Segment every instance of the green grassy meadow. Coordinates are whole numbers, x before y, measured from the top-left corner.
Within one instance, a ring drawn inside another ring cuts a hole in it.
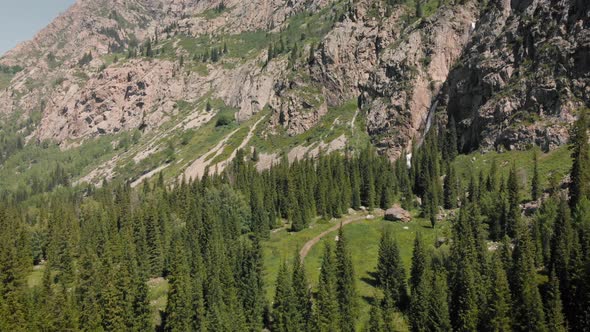
[[[379,218],[372,220],[363,220],[344,226],[344,232],[354,264],[356,280],[356,285],[359,297],[359,320],[356,325],[359,331],[369,318],[370,305],[374,300],[375,295],[380,296],[380,292],[374,285],[374,278],[372,274],[376,269],[380,237],[383,229],[390,228],[397,241],[409,276],[413,246],[413,242],[417,233],[421,233],[425,242],[434,249],[434,243],[438,237],[449,237],[450,229],[448,221],[442,221],[434,230],[430,226],[430,222],[420,218],[416,218],[410,223],[389,222]],[[296,253],[305,243],[332,226],[337,225],[337,220],[330,223],[316,223],[310,228],[297,233],[281,231],[271,235],[271,239],[264,243],[265,283],[268,299],[272,302],[279,267],[284,262],[291,266]],[[319,277],[322,258],[325,242],[335,243],[336,231],[326,236],[312,248],[304,262],[308,279],[313,291],[317,291],[316,287]],[[406,321],[399,315],[397,319],[400,331],[407,331]]]

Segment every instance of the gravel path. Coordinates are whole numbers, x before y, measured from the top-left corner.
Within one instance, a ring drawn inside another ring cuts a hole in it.
[[[341,221],[336,225],[323,232],[306,243],[305,244],[300,251],[300,256],[302,261],[304,260],[311,250],[322,238],[339,229],[341,225],[345,226],[354,222],[359,222],[357,221],[365,220],[368,214],[361,214],[363,215],[356,214],[348,217]],[[376,217],[382,216],[384,211],[377,210],[379,211],[374,211],[373,215]]]

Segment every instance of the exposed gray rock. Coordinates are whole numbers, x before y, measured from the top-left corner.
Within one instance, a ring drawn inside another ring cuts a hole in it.
[[[409,222],[413,219],[412,218],[410,213],[399,206],[395,204],[395,206],[385,211],[385,219],[391,221]]]

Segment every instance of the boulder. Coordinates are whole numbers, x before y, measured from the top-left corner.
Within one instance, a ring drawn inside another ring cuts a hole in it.
[[[408,222],[412,220],[411,214],[407,211],[399,206],[395,206],[385,211],[385,219],[391,221],[395,221]]]

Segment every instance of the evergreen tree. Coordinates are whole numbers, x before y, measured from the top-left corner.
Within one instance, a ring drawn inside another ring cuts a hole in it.
[[[97,271],[99,269],[98,262],[98,258],[91,251],[88,247],[85,247],[79,261],[79,272],[78,285],[76,289],[80,316],[79,318],[80,326],[83,330],[92,331],[100,330],[102,319],[102,308],[100,305],[100,284]],[[48,274],[45,278],[49,278],[49,273],[50,269],[46,264],[46,269],[45,273]]]
[[[532,252],[532,246],[529,231],[523,221],[520,221],[515,230],[515,246],[513,256],[513,264],[511,288],[513,299],[513,330],[518,331],[546,331],[545,317],[542,303],[538,287],[536,281],[536,270],[534,264],[534,258]]]
[[[497,163],[496,159],[493,159],[492,162],[486,183],[486,188],[488,192],[494,192],[498,190],[498,176]]]
[[[430,278],[426,273],[413,290],[410,300],[409,313],[409,321],[411,330],[417,332],[426,330],[429,323],[429,311],[430,307],[429,298],[429,287],[431,286],[425,278]]]
[[[472,331],[477,330],[479,313],[478,297],[476,281],[476,255],[474,234],[472,225],[467,215],[467,208],[463,207],[459,212],[459,216],[455,223],[453,230],[453,241],[450,260],[452,265],[450,271],[450,288],[451,292],[450,311],[453,329],[459,331]]]
[[[457,141],[457,131],[456,126],[455,119],[451,116],[448,122],[447,128],[445,132],[445,136],[443,150],[443,158],[448,161],[453,161],[457,155],[457,150],[458,146]]]
[[[337,293],[340,316],[340,331],[354,331],[355,324],[357,316],[357,295],[353,270],[352,259],[348,251],[346,238],[345,238],[342,225],[341,224],[338,234],[338,241],[336,247],[336,273]]]
[[[565,320],[563,314],[563,308],[561,300],[561,294],[559,288],[559,280],[556,274],[553,270],[550,275],[548,288],[547,295],[546,305],[545,305],[547,316],[547,323],[548,331],[553,332],[566,332],[565,324]]]
[[[571,172],[570,201],[570,205],[572,208],[577,206],[583,197],[590,198],[590,152],[588,132],[589,123],[586,110],[581,110],[579,117],[572,128],[570,135],[573,164]]]
[[[150,209],[146,216],[145,223],[146,239],[148,255],[149,271],[150,276],[154,277],[161,276],[163,270],[164,262],[163,253],[159,223],[155,211]]]
[[[515,237],[515,229],[517,225],[520,221],[520,216],[521,212],[519,204],[520,200],[518,180],[516,170],[516,166],[517,165],[513,164],[510,171],[507,185],[508,193],[508,211],[506,223],[506,230],[507,234],[511,237]]]
[[[279,271],[277,278],[274,302],[273,307],[273,315],[274,319],[273,324],[273,331],[285,332],[286,331],[296,331],[297,311],[291,280],[288,271],[287,265],[283,263]]]
[[[263,263],[262,258],[262,249],[259,238],[255,237],[251,244],[243,244],[242,253],[239,260],[241,261],[238,277],[239,287],[239,294],[246,317],[246,322],[250,331],[260,331],[262,328],[262,315],[264,308],[264,286],[262,278]]]
[[[415,14],[417,18],[422,18],[423,15],[422,2],[423,1],[419,0],[417,1],[416,2],[416,12]]]
[[[166,309],[165,323],[164,327],[165,331],[187,331],[191,329],[192,309],[189,268],[185,253],[185,248],[183,244],[183,237],[177,233],[172,243],[171,249],[172,257],[169,280],[169,286],[168,299]]]
[[[315,326],[315,331],[326,332],[338,331],[340,319],[339,314],[339,305],[337,293],[337,279],[335,267],[336,263],[332,247],[328,241],[325,246],[318,286],[318,290],[316,300],[314,316]]]
[[[485,326],[487,331],[511,331],[512,324],[511,317],[511,304],[510,291],[507,276],[501,259],[498,254],[493,256],[492,262],[493,266],[492,275],[492,281],[490,284],[490,289],[488,293],[490,297],[488,303]]]
[[[457,200],[458,194],[457,189],[457,181],[454,167],[449,163],[447,163],[447,170],[446,175],[444,181],[444,209],[453,209],[457,207]]]
[[[451,323],[449,314],[448,299],[448,293],[447,276],[444,270],[440,266],[431,275],[431,283],[427,301],[428,305],[427,321],[425,325],[428,331],[451,331]],[[420,324],[415,324],[419,326]]]
[[[294,260],[292,281],[294,294],[294,299],[297,316],[297,321],[293,323],[293,325],[296,331],[306,331],[311,327],[309,323],[312,318],[312,305],[311,294],[307,280],[304,266],[301,261],[299,253],[295,253]]]
[[[371,308],[369,314],[369,320],[368,325],[366,329],[366,332],[385,332],[385,329],[383,319],[383,315],[381,311],[380,306],[375,303],[370,306],[372,307]]]
[[[413,331],[422,331],[426,329],[428,324],[429,305],[433,303],[429,303],[429,290],[431,287],[426,254],[423,241],[421,235],[418,233],[415,239],[412,260],[412,265],[410,275],[410,287],[411,291],[410,310],[410,324]]]
[[[391,236],[390,230],[386,230],[382,233],[379,248],[377,271],[377,280],[378,284],[383,290],[385,294],[385,298],[393,308],[396,307],[400,309],[404,309],[408,302],[408,300],[405,268],[402,261],[397,243]]]

